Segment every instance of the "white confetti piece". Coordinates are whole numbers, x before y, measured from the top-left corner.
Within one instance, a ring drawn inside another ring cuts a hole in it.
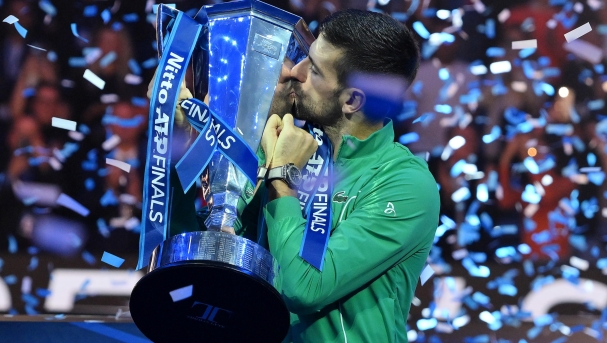
[[[58,197],[58,198],[56,202],[57,204],[65,207],[70,209],[79,214],[85,217],[91,212],[85,207],[72,198],[67,195],[63,193]]]
[[[423,286],[428,280],[435,272],[430,265],[427,265],[422,272],[420,276],[421,285]]]
[[[83,78],[90,82],[94,85],[100,89],[104,89],[105,85],[105,81],[98,77],[98,76],[88,69],[86,69],[84,73]]]
[[[31,293],[32,281],[31,277],[29,276],[24,276],[22,280],[21,291],[24,294],[29,294]]]
[[[603,55],[601,48],[582,40],[576,40],[571,42],[563,44],[563,48],[568,51],[580,58],[586,60],[594,65],[602,61]]]
[[[583,25],[571,31],[570,31],[564,35],[567,42],[571,42],[592,31],[592,29],[589,23],[587,23]]]
[[[131,166],[131,165],[125,162],[113,159],[107,158],[106,159],[106,164],[114,166],[127,172],[127,173],[130,172]]]
[[[173,301],[174,302],[175,302],[186,299],[192,296],[193,286],[194,285],[191,285],[184,287],[174,290],[170,292],[170,295]]]
[[[579,169],[579,171],[582,173],[586,173],[597,172],[601,171],[601,167],[584,167]]]
[[[55,127],[71,131],[76,131],[77,123],[74,121],[64,119],[55,117],[53,117],[52,120],[52,126]]]
[[[55,170],[61,170],[63,166],[62,165],[57,158],[53,157],[49,159],[49,165]]]
[[[135,85],[141,84],[143,80],[142,77],[132,74],[127,74],[126,76],[125,74],[124,82],[128,84]]]
[[[28,44],[25,44],[28,46],[35,49],[43,51],[47,51],[46,49],[32,45]]]
[[[588,261],[575,256],[572,256],[570,259],[570,264],[574,267],[578,269],[586,271],[589,267],[589,263]]]
[[[506,8],[507,9],[502,10],[498,15],[498,20],[502,23],[506,21],[510,16],[511,14],[510,10]]]
[[[14,24],[14,23],[19,21],[20,20],[16,17],[12,15],[8,15],[3,21],[9,24]]]
[[[499,61],[490,64],[490,69],[491,73],[495,74],[499,74],[509,72],[511,71],[511,65],[509,61]]]
[[[530,39],[532,40],[528,40],[514,41],[512,43],[512,48],[513,50],[517,50],[531,48],[537,48],[537,40],[535,39]]]
[[[102,147],[105,151],[109,151],[115,148],[121,141],[120,137],[116,135],[114,135],[102,143]]]

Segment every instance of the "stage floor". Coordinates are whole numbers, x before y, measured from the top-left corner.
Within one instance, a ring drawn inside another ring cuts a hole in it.
[[[0,341],[14,343],[40,343],[44,342],[53,343],[112,343],[116,342],[135,343],[148,343],[152,342],[142,334],[130,318],[111,316],[63,315],[0,315]]]

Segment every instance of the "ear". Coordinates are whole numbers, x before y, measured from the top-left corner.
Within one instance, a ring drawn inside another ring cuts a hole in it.
[[[357,88],[347,88],[343,90],[340,96],[340,102],[342,105],[342,112],[345,114],[351,114],[362,110],[366,100],[366,95],[361,89]]]

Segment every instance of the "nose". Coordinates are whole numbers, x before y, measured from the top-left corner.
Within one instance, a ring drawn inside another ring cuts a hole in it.
[[[307,78],[307,73],[309,68],[308,64],[310,63],[308,58],[306,57],[305,59],[301,61],[297,64],[291,69],[291,77],[301,83],[305,82]]]

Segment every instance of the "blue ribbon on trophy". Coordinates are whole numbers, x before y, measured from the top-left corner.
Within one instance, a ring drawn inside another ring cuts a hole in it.
[[[299,256],[316,268],[322,271],[332,225],[331,197],[333,192],[333,181],[329,178],[333,174],[332,151],[331,142],[321,129],[312,125],[308,124],[308,129],[311,135],[315,137],[319,147],[309,160],[304,168],[304,181],[297,192],[303,214],[307,221]]]
[[[152,92],[149,114],[148,137],[146,165],[144,172],[144,189],[142,209],[143,228],[140,235],[139,259],[137,269],[147,266],[150,257],[154,248],[165,240],[168,232],[170,197],[171,189],[169,184],[171,160],[171,146],[174,114],[179,90],[184,77],[186,69],[202,28],[199,23],[178,11],[173,12],[167,7],[160,5],[159,10],[163,14],[175,15],[171,24],[172,29],[169,35],[163,38],[162,34],[158,35],[159,42],[164,41],[159,50],[161,56],[157,73]],[[162,32],[160,25],[157,29]]]
[[[176,166],[179,179],[185,192],[192,186],[209,163],[214,152],[218,150],[229,160],[246,175],[251,183],[255,184],[258,162],[257,156],[235,131],[228,126],[220,117],[213,113],[205,103],[195,98],[181,101],[181,107],[185,110],[187,120],[200,134]]]

